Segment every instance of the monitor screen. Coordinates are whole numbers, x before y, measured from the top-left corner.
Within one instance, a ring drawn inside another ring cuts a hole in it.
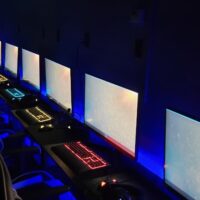
[[[200,158],[199,160],[200,146],[199,142],[200,140],[200,122],[197,121],[185,116],[168,109],[166,111],[166,133],[165,156],[165,179],[166,183],[188,199],[200,199],[200,187],[199,189],[200,181],[200,176],[199,172],[200,166]]]
[[[15,46],[10,44],[6,43],[5,50],[5,69],[9,71],[15,75],[17,75],[18,63],[18,47]]]
[[[92,128],[101,134],[115,145],[132,156],[135,156],[136,130],[137,118],[138,97],[138,93],[116,85],[92,76],[87,74],[85,76],[85,123]]]
[[[71,109],[71,72],[70,68],[67,67],[52,61],[48,59],[45,59],[46,83],[46,91],[47,95],[57,102],[60,105],[66,109]]]
[[[40,68],[39,70],[40,60],[39,55],[31,52],[24,49],[22,49],[22,63],[23,75],[22,79],[26,81],[38,89],[40,88]]]

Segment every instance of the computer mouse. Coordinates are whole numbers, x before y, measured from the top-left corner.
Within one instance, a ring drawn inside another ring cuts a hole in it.
[[[38,130],[41,131],[49,131],[53,129],[54,127],[55,126],[51,123],[47,124],[42,124],[40,125]]]
[[[134,188],[120,184],[113,184],[107,183],[105,186],[100,188],[102,200],[136,200],[138,199],[138,195],[135,188]]]

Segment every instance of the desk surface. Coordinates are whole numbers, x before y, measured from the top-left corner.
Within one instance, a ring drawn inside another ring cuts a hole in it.
[[[39,126],[37,125],[35,126],[31,126],[26,129],[28,133],[38,144],[43,145],[47,145],[54,144],[63,143],[67,141],[77,140],[80,137],[78,137],[72,133],[71,132],[70,130],[65,129],[62,127],[56,124],[52,130],[42,131],[39,130]]]
[[[100,196],[100,192],[98,188],[100,182],[106,179],[112,179],[112,177],[117,177],[120,181],[120,183],[126,183],[135,187],[142,191],[143,191],[144,198],[141,199],[151,200],[155,200],[155,195],[157,200],[162,200],[169,199],[160,191],[154,187],[150,188],[148,184],[146,185],[138,178],[134,177],[134,171],[130,173],[126,173],[126,169],[123,168],[123,163],[114,152],[110,152],[105,149],[107,155],[107,159],[110,163],[112,167],[107,170],[105,170],[98,172],[92,171],[85,173],[81,174],[77,174],[72,166],[68,165],[64,162],[52,151],[52,147],[65,142],[69,142],[74,140],[78,140],[87,141],[88,139],[87,135],[81,133],[80,129],[72,126],[70,130],[67,128],[69,124],[68,123],[64,124],[58,123],[54,124],[54,128],[52,130],[44,131],[39,131],[39,125],[29,125],[21,119],[16,115],[16,110],[11,111],[14,115],[25,127],[27,134],[42,147],[43,150],[48,153],[48,154],[56,163],[77,188],[79,191],[83,191],[91,195],[86,199],[93,199],[97,200]],[[98,155],[98,145],[93,144],[93,148]]]
[[[130,173],[126,172],[126,168],[123,168],[123,163],[114,152],[110,152],[105,149],[105,153],[107,156],[107,160],[109,160],[111,164],[112,168],[108,170],[103,171],[100,173],[94,173],[94,172],[82,174],[76,174],[72,167],[67,165],[50,149],[57,144],[63,143],[67,141],[77,140],[88,141],[88,135],[82,132],[82,130],[78,127],[71,127],[71,129],[68,129],[68,119],[66,119],[66,123],[55,122],[53,123],[54,127],[52,130],[44,131],[39,130],[39,124],[32,125],[28,124],[19,117],[16,113],[17,110],[13,110],[17,107],[13,107],[11,102],[6,102],[10,105],[13,114],[17,119],[25,128],[27,134],[43,148],[45,152],[47,152],[64,172],[72,181],[77,187],[81,189],[81,188],[85,191],[90,191],[99,198],[99,192],[98,187],[100,182],[106,179],[114,177],[120,179],[120,183],[128,183],[136,186],[136,187],[141,189],[144,193],[145,198],[141,199],[152,200],[156,198],[158,200],[170,199],[161,192],[153,187],[149,190],[149,184],[145,185],[144,183],[141,183],[140,178],[134,177],[134,171]],[[94,149],[98,151],[98,146],[93,143]],[[56,113],[53,112],[49,114],[55,113],[54,118],[60,119],[59,118]],[[97,199],[96,197],[92,199]]]

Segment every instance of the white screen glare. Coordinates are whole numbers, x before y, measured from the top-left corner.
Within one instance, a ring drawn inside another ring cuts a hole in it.
[[[15,46],[10,44],[6,43],[5,50],[5,69],[16,75],[17,75],[18,63],[18,47]]]
[[[22,59],[23,77],[22,79],[28,82],[33,85],[38,89],[40,88],[40,73],[39,64],[40,60],[39,55],[31,52],[24,49],[22,49]]]
[[[46,91],[47,95],[57,102],[59,104],[66,109],[70,109],[72,108],[71,101],[71,72],[70,68],[67,67],[52,61],[48,59],[45,59],[46,77]]]
[[[200,181],[200,176],[199,172],[200,166],[200,161],[199,157],[200,147],[199,140],[200,142],[200,122],[196,121],[192,119],[167,109],[166,112],[166,135],[165,158],[165,180],[167,184],[168,184],[177,191],[188,199],[200,199],[200,187],[199,189]]]
[[[87,74],[85,76],[85,123],[87,124],[95,130],[101,133],[105,137],[120,148],[128,153],[133,156],[135,155],[136,131],[137,115],[138,97],[138,93],[124,88],[92,76]]]

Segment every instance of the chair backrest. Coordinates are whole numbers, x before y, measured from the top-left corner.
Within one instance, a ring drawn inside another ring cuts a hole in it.
[[[3,158],[0,153],[0,191],[1,191],[0,195],[0,199],[3,200],[21,200],[20,196],[19,198],[16,192],[12,187],[12,184],[9,172],[7,167]]]

